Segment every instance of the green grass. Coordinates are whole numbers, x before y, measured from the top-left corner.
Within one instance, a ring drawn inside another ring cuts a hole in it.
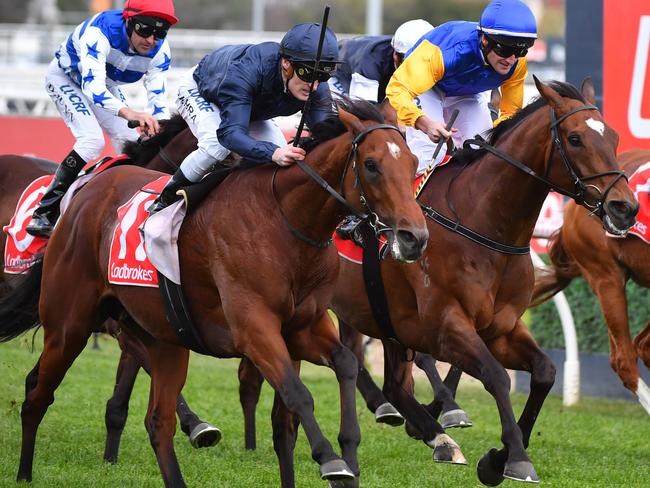
[[[33,487],[160,487],[162,483],[157,464],[142,423],[148,397],[149,379],[143,372],[138,379],[131,403],[129,420],[123,436],[119,465],[113,466],[102,463],[104,444],[104,406],[112,391],[118,352],[115,340],[101,339],[101,351],[86,350],[71,368],[39,430],[35,458]],[[637,403],[584,399],[578,407],[564,408],[559,397],[549,397],[535,428],[529,453],[545,487],[646,487],[650,485],[650,420]],[[193,450],[180,430],[174,442],[186,482],[192,487],[279,487],[279,474],[271,440],[270,413],[273,397],[270,387],[265,385],[258,411],[258,450],[249,453],[243,449],[243,421],[237,393],[237,360],[219,360],[193,355],[185,395],[191,406],[203,417],[222,428],[224,437],[219,445],[211,449]],[[489,448],[499,446],[500,426],[494,401],[479,387],[461,384],[458,401],[474,420],[474,428],[448,431],[460,445],[471,466],[467,467],[434,464],[428,447],[407,437],[403,429],[378,425],[362,403],[358,402],[362,436],[359,453],[363,487],[459,487],[480,486],[475,471],[477,461]],[[0,487],[14,487],[20,447],[20,408],[24,393],[24,378],[36,361],[38,354],[29,352],[30,338],[22,337],[0,347]],[[315,398],[317,418],[329,439],[335,441],[339,421],[338,390],[332,371],[305,365],[302,376]],[[298,440],[295,459],[297,487],[325,487],[326,483],[319,480],[318,467],[311,459],[306,440],[301,430]],[[525,398],[520,395],[512,395],[516,411],[520,413]],[[420,400],[429,400],[426,385],[418,384]],[[515,482],[505,481],[502,487],[517,486]],[[39,334],[35,346],[40,351],[41,338]]]

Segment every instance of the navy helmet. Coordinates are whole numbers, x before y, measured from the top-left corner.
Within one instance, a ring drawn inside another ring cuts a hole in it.
[[[293,63],[310,64],[315,64],[321,28],[320,23],[302,23],[294,26],[285,34],[280,44],[280,53],[282,57]],[[320,63],[324,65],[333,65],[338,62],[338,48],[336,36],[332,30],[327,27],[324,39],[321,55]]]
[[[530,8],[520,0],[492,0],[484,10],[477,28],[491,41],[503,46],[510,46],[524,50],[532,47],[537,36],[536,20]]]

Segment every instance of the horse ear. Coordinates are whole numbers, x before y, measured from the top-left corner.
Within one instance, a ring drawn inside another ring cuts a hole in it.
[[[389,99],[385,98],[379,105],[380,111],[386,123],[396,126],[398,126],[397,113],[393,106],[390,103]]]
[[[583,81],[581,87],[581,92],[583,96],[588,103],[592,105],[596,105],[595,94],[595,88],[591,77],[586,77]]]
[[[356,135],[364,129],[364,127],[359,118],[352,114],[339,107],[338,114],[341,121],[350,132]]]
[[[556,108],[560,108],[563,104],[562,98],[554,89],[549,86],[545,84],[534,75],[533,76],[534,82],[540,94],[547,102],[551,107]]]

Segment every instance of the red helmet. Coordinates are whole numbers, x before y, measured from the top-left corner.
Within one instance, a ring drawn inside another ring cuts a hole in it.
[[[148,16],[160,18],[168,22],[172,25],[178,22],[178,19],[175,15],[173,0],[126,0],[123,10],[123,16],[125,20],[137,16]]]

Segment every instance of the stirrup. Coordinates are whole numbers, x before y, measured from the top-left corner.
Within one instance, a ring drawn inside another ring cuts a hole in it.
[[[26,230],[27,233],[35,237],[49,238],[53,232],[54,224],[49,221],[47,217],[41,216],[33,216],[33,217],[29,224],[27,225]]]

